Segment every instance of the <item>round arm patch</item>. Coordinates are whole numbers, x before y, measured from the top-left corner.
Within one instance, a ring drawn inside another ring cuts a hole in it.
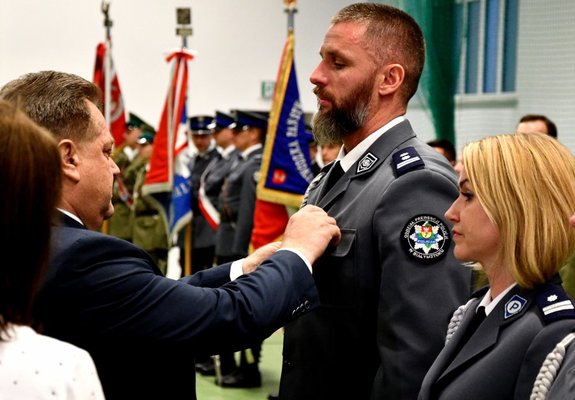
[[[411,257],[422,263],[433,263],[443,258],[449,249],[451,238],[449,230],[444,222],[439,218],[433,215],[427,215],[418,215],[410,219],[402,230],[401,240],[403,248],[408,254]]]

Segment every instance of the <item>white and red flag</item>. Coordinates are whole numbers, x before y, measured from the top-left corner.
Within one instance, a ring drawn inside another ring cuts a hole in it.
[[[124,139],[124,134],[126,126],[125,109],[122,95],[118,77],[114,67],[111,55],[111,51],[107,54],[111,46],[107,43],[99,43],[96,50],[96,56],[93,81],[101,90],[101,100],[104,107],[104,115],[109,117],[108,124],[115,141],[116,146],[120,145]],[[109,75],[110,81],[110,97],[106,99],[106,80]],[[109,57],[109,63],[106,63],[106,57]],[[105,70],[108,64],[109,72]]]

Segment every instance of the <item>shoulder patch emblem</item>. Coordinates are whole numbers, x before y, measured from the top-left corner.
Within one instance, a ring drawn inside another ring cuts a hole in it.
[[[372,167],[378,160],[378,158],[370,152],[369,151],[358,163],[356,173],[360,173],[366,171],[367,171],[372,168]]]
[[[536,301],[538,306],[543,314],[543,318],[547,324],[556,320],[568,318],[575,318],[575,307],[572,301],[568,296],[560,285],[551,284],[547,284],[543,286],[541,291],[536,294]]]
[[[521,311],[527,302],[527,300],[520,296],[516,294],[506,302],[504,309],[504,319],[507,319]]]
[[[414,147],[407,147],[394,153],[392,157],[393,159],[393,166],[397,177],[398,177],[410,171],[418,168],[425,165],[425,164]]]
[[[402,231],[401,240],[404,248],[410,256],[423,263],[432,263],[437,261],[445,256],[449,247],[451,238],[446,224],[438,217],[431,215],[419,215],[412,218],[405,226]]]

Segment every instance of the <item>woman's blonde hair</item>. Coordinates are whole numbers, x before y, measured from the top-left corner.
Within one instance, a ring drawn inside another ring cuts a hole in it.
[[[463,164],[476,196],[491,220],[499,229],[501,240],[499,257],[520,286],[530,288],[548,281],[568,259],[575,249],[575,231],[569,225],[569,218],[575,211],[575,159],[568,149],[549,135],[516,133],[488,137],[466,145],[463,150]]]

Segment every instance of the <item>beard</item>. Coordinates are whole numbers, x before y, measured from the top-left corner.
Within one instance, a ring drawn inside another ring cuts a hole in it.
[[[375,74],[373,74],[358,85],[345,97],[341,100],[340,104],[336,104],[334,99],[322,92],[320,88],[316,87],[313,93],[331,101],[333,107],[329,110],[321,110],[321,107],[313,118],[313,132],[316,139],[319,144],[341,144],[344,137],[356,131],[363,126],[368,116],[371,96],[375,79]]]

